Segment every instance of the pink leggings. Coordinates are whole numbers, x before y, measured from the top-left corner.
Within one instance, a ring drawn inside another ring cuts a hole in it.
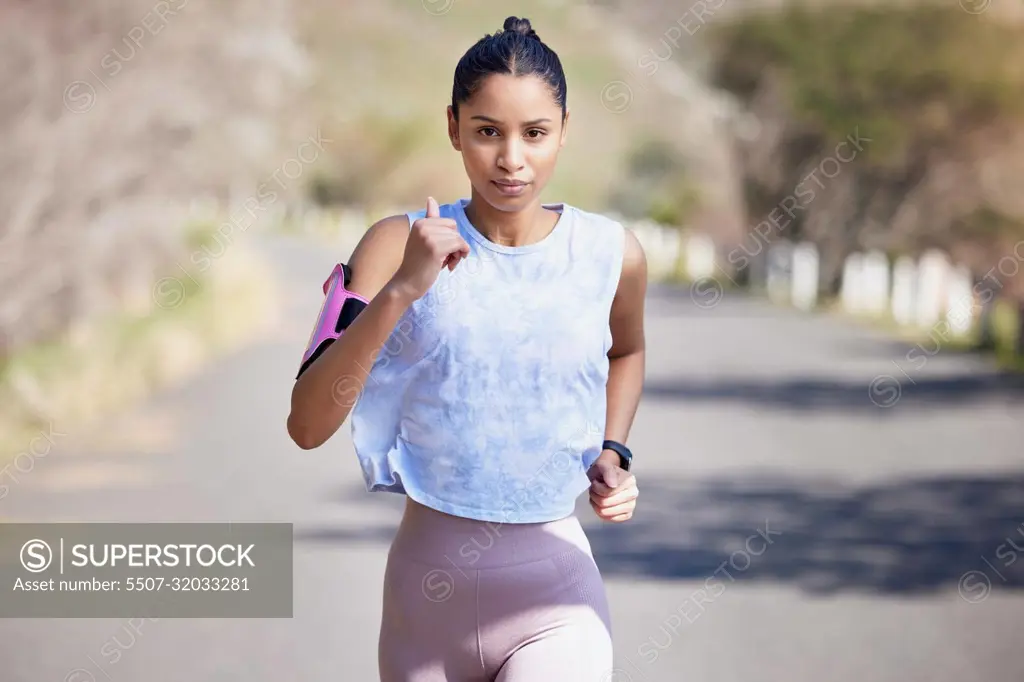
[[[385,575],[378,659],[381,682],[609,682],[612,678],[612,648],[610,618],[604,586],[587,538],[575,515],[547,523],[505,524],[477,521],[440,513],[407,498],[405,513],[389,552]]]

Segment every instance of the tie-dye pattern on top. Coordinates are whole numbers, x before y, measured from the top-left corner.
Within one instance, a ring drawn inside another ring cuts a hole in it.
[[[572,514],[576,498],[590,486],[585,472],[600,453],[606,417],[607,353],[612,343],[609,315],[621,272],[625,235],[621,223],[565,204],[547,206],[561,213],[553,231],[539,242],[516,248],[489,241],[471,225],[464,211],[467,199],[440,207],[441,216],[454,219],[472,252],[451,272],[443,268],[431,289],[405,312],[376,358],[351,416],[353,442],[368,490],[398,492],[439,511],[478,520],[513,523],[550,521]],[[408,213],[410,224],[426,212]]]

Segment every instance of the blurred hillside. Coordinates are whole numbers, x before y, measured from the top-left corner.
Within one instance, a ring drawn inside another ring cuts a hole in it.
[[[616,210],[631,217],[666,212],[676,221],[683,219],[692,205],[684,197],[707,176],[694,162],[701,154],[680,124],[688,104],[670,92],[654,90],[643,93],[614,90],[627,72],[628,61],[614,45],[631,39],[630,27],[616,24],[605,11],[579,3],[539,1],[502,5],[482,1],[337,3],[309,2],[302,4],[303,39],[320,66],[313,97],[327,135],[340,141],[328,150],[329,160],[316,180],[315,196],[322,201],[368,205],[372,214],[392,206],[419,206],[428,193],[450,198],[469,194],[460,156],[452,150],[445,134],[445,108],[450,103],[452,74],[459,57],[479,38],[496,31],[509,13],[529,17],[541,38],[558,52],[567,74],[570,133],[555,176],[545,194],[548,201],[565,201],[597,210]],[[657,148],[668,157],[668,164],[648,163],[651,148]],[[638,171],[653,183],[629,183]]]
[[[115,1],[96,3],[5,3],[0,28],[0,70],[5,87],[0,107],[4,144],[0,159],[0,288],[4,293],[0,313],[0,355],[126,307],[142,315],[153,309],[152,286],[159,277],[175,270],[195,245],[185,208],[197,194],[227,198],[232,187],[241,187],[273,169],[316,125],[302,119],[304,106],[297,96],[311,67],[296,42],[288,4],[272,0],[232,0],[214,3]]]
[[[57,9],[47,3],[5,3],[0,35],[6,96],[0,100],[0,121],[7,141],[0,159],[4,180],[0,185],[3,305],[0,309],[0,356],[126,305],[142,314],[153,309],[151,284],[163,275],[195,267],[196,237],[189,202],[215,200],[228,215],[267,183],[276,191],[271,208],[260,197],[260,220],[302,201],[359,207],[371,215],[420,205],[428,193],[448,200],[469,194],[460,158],[447,143],[444,118],[456,60],[476,39],[499,28],[509,8],[481,1],[391,2],[236,0],[214,3],[109,0]],[[655,214],[679,222],[695,205],[693,181],[707,175],[689,161],[688,139],[670,124],[684,106],[668,92],[653,92],[624,101],[610,99],[607,85],[622,76],[621,62],[608,43],[629,28],[610,25],[599,9],[556,2],[517,3],[515,13],[530,17],[542,38],[558,51],[567,70],[572,118],[569,144],[545,198],[631,215]],[[283,180],[282,168],[309,137],[325,140],[314,160]],[[669,162],[648,159],[653,148]],[[623,182],[636,175],[645,182]]]
[[[683,7],[653,0],[575,3],[539,0],[508,6],[477,0],[389,0],[375,3],[317,0],[226,0],[218,2],[106,0],[64,7],[21,1],[2,5],[0,65],[6,86],[0,112],[6,142],[0,156],[0,286],[0,357],[123,308],[143,315],[159,312],[153,285],[169,275],[201,281],[214,257],[250,227],[269,228],[284,212],[310,203],[357,209],[371,218],[421,205],[427,193],[448,201],[469,192],[459,155],[450,148],[444,127],[454,65],[465,49],[512,13],[530,18],[539,34],[563,59],[569,81],[570,135],[546,199],[709,232],[723,249],[741,242],[848,136],[859,133],[872,142],[774,236],[810,239],[821,247],[823,288],[834,292],[842,260],[853,248],[881,248],[893,254],[942,245],[982,274],[1020,237],[1021,199],[1012,189],[1024,163],[1021,27],[995,0],[986,12],[971,12],[975,5],[842,5],[825,2],[826,12],[778,3],[719,0]],[[188,205],[209,198],[219,207],[200,221]],[[1007,293],[1020,291],[1016,280],[1005,283]]]

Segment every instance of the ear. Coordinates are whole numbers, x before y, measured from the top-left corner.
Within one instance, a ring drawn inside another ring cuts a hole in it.
[[[568,108],[562,122],[562,127],[559,145],[560,148],[564,146],[566,140],[569,120],[571,111]]]
[[[461,145],[459,137],[458,121],[455,118],[453,109],[451,105],[449,105],[446,110],[448,127],[448,135],[454,149],[461,152]]]

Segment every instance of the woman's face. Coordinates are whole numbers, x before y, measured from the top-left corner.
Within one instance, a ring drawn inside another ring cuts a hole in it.
[[[568,115],[563,123],[561,107],[557,105],[547,84],[536,76],[517,77],[503,74],[493,74],[485,78],[470,101],[459,104],[459,122],[454,121],[452,109],[448,108],[449,135],[455,149],[461,151],[468,176],[476,193],[498,210],[515,211],[528,205],[537,198],[553,173],[559,150],[564,144]]]

